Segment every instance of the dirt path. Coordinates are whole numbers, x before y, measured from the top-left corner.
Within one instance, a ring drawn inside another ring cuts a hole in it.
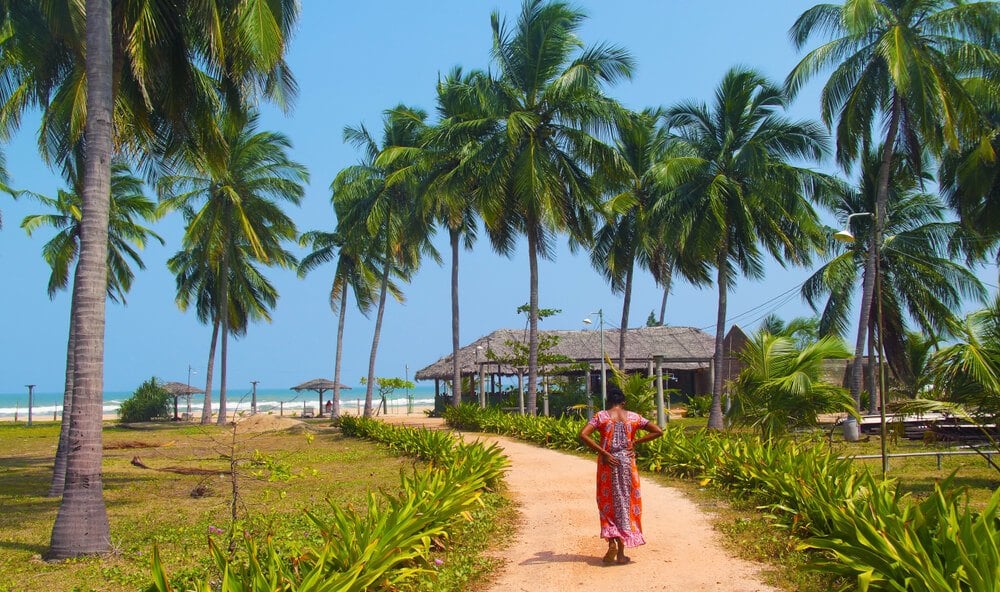
[[[763,584],[758,576],[759,566],[732,556],[722,546],[710,523],[710,517],[676,490],[642,479],[643,511],[643,531],[648,544],[628,551],[632,559],[631,564],[606,566],[600,561],[607,544],[600,539],[594,489],[595,461],[496,436],[482,434],[467,436],[497,442],[512,462],[506,478],[512,496],[520,506],[521,521],[513,543],[506,553],[507,564],[489,590],[493,592],[558,592],[589,587],[596,589],[614,589],[627,580],[644,590],[673,591],[775,592],[774,588]],[[441,424],[428,419],[419,422],[430,427]]]

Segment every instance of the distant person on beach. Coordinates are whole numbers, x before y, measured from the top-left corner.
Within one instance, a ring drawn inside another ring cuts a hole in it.
[[[597,500],[601,529],[600,537],[608,541],[608,549],[603,558],[604,563],[626,564],[630,559],[623,550],[645,544],[641,526],[641,515],[642,509],[639,476],[635,461],[634,445],[660,437],[664,433],[659,426],[638,414],[625,409],[625,395],[616,389],[607,393],[607,409],[599,412],[584,426],[579,435],[581,442],[598,453],[597,486]],[[596,429],[600,435],[600,444],[596,443],[590,436]],[[640,429],[649,432],[641,437],[635,438]]]
[[[325,412],[328,414],[332,414],[333,407],[333,403],[332,400],[328,400],[325,404]]]

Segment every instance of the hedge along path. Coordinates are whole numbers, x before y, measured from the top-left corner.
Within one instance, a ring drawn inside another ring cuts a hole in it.
[[[616,589],[629,581],[642,590],[662,591],[777,592],[776,588],[764,584],[760,577],[761,565],[736,558],[724,548],[711,523],[712,517],[676,489],[665,487],[642,477],[643,529],[647,544],[627,551],[633,562],[626,565],[604,565],[600,559],[606,550],[606,542],[600,539],[595,496],[596,460],[583,458],[496,435],[464,433],[465,438],[496,442],[512,462],[505,479],[511,495],[518,504],[521,518],[513,544],[503,552],[506,563],[488,591],[493,592],[555,592],[593,586],[597,589]],[[443,419],[410,417],[384,418],[389,422],[443,429]]]

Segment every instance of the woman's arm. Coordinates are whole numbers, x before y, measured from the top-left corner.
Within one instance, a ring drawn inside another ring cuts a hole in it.
[[[595,431],[595,427],[588,422],[580,432],[578,437],[584,445],[598,453],[599,459],[603,459],[612,466],[617,466],[620,464],[618,459],[613,456],[591,438],[591,434]]]
[[[633,444],[638,444],[656,439],[663,435],[663,431],[655,422],[648,421],[642,429],[648,432],[647,434],[635,440]]]

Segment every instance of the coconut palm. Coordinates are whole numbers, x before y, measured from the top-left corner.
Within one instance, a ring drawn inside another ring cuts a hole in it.
[[[1000,258],[1000,252],[995,250],[1000,242],[1000,156],[1000,106],[994,107],[989,116],[989,125],[985,126],[983,136],[965,141],[959,150],[947,152],[943,157],[939,171],[939,180],[945,200],[957,213],[962,223],[964,234],[959,237],[961,248],[974,259],[986,258],[992,250]],[[982,101],[995,101],[1000,92],[994,84],[989,86],[993,91],[990,97]]]
[[[332,398],[332,417],[340,416],[340,381],[344,331],[349,290],[353,293],[356,306],[363,315],[368,316],[374,303],[379,283],[379,271],[382,267],[378,260],[378,254],[369,249],[360,241],[352,242],[344,232],[309,231],[300,237],[300,245],[311,247],[312,251],[299,262],[298,275],[303,277],[324,263],[337,261],[329,297],[331,309],[338,314],[338,327],[335,352],[334,383]],[[400,303],[404,300],[397,284],[390,280],[388,290]]]
[[[529,311],[528,412],[536,411],[538,368],[538,256],[551,257],[553,236],[565,230],[582,242],[591,238],[590,213],[597,203],[599,194],[587,172],[615,158],[612,150],[589,133],[607,127],[621,107],[604,95],[603,86],[631,76],[633,62],[626,50],[605,44],[585,48],[577,35],[585,15],[565,3],[525,0],[518,20],[511,25],[497,13],[492,14],[493,54],[497,77],[488,90],[490,110],[499,122],[498,132],[485,143],[484,152],[490,165],[480,190],[481,210],[493,246],[499,253],[512,254],[518,234],[526,235],[529,264]]]
[[[816,427],[820,413],[850,411],[854,409],[853,401],[846,389],[823,380],[822,372],[825,359],[848,359],[852,355],[838,336],[828,336],[803,347],[798,346],[792,337],[775,335],[765,331],[757,331],[739,355],[745,366],[732,386],[733,405],[729,413],[735,423],[760,429],[763,437],[768,439],[799,427]]]
[[[944,221],[943,205],[935,195],[922,192],[920,181],[902,159],[896,159],[887,194],[887,212],[876,273],[880,274],[882,323],[885,334],[881,335],[874,315],[868,315],[869,324],[863,328],[880,339],[890,368],[899,380],[911,386],[917,378],[910,373],[904,353],[908,316],[920,331],[929,334],[940,334],[955,321],[954,313],[967,297],[983,302],[985,290],[976,276],[965,266],[951,258],[947,249],[959,227],[958,223]],[[828,247],[833,258],[810,276],[802,286],[802,295],[817,312],[822,311],[819,329],[821,334],[845,335],[849,325],[850,304],[859,284],[859,274],[866,274],[873,229],[872,216],[857,216],[852,226],[857,240],[846,245],[832,240]],[[858,188],[836,183],[829,203],[838,218],[845,224],[849,215],[873,211],[878,195],[881,150],[868,151],[863,163]]]
[[[141,224],[137,220],[153,221],[157,219],[157,204],[143,194],[143,181],[134,175],[128,164],[119,160],[112,163],[110,215],[109,232],[107,297],[113,301],[125,303],[125,296],[130,289],[134,278],[131,263],[140,269],[146,269],[138,251],[144,248],[149,237],[164,244],[163,239],[151,229]],[[59,190],[55,198],[28,191],[17,191],[18,197],[31,197],[56,213],[28,215],[22,221],[21,226],[29,236],[42,227],[52,227],[60,231],[43,246],[42,255],[51,268],[47,291],[50,298],[68,286],[71,268],[79,253],[82,179],[77,176],[70,181],[73,189],[69,191]]]
[[[298,3],[292,0],[262,3],[257,0],[216,0],[180,4],[166,1],[116,0],[112,16],[112,77],[114,149],[142,159],[149,168],[161,165],[148,157],[162,155],[181,140],[213,127],[211,118],[221,100],[233,107],[251,103],[257,96],[265,95],[285,107],[298,90],[283,56],[297,17]],[[44,161],[60,166],[83,137],[87,73],[84,67],[86,12],[82,3],[65,0],[1,0],[0,10],[11,33],[0,46],[0,64],[8,81],[0,90],[0,128],[5,132],[19,127],[23,113],[39,108],[43,115],[38,142]]]
[[[74,298],[73,320],[85,326],[77,335],[77,368],[87,368],[87,376],[73,382],[82,404],[74,404],[70,418],[77,441],[73,444],[68,473],[72,476],[54,525],[50,555],[55,559],[108,550],[108,529],[100,476],[100,432],[103,353],[106,231],[112,153],[125,151],[138,158],[164,153],[174,140],[209,127],[219,88],[230,105],[242,105],[263,92],[282,102],[295,88],[283,58],[288,34],[295,22],[297,2],[284,0],[264,4],[256,0],[220,0],[190,4],[126,1],[92,0],[84,2],[28,0],[3,0],[0,12],[4,34],[0,49],[0,67],[6,79],[0,87],[0,128],[4,133],[17,128],[23,114],[39,108],[43,115],[38,141],[44,160],[63,165],[87,132],[87,155],[80,257],[77,269],[81,298]]]
[[[751,69],[733,68],[724,75],[711,107],[693,102],[682,103],[667,110],[667,121],[676,135],[674,150],[678,153],[667,162],[672,195],[665,207],[672,226],[677,229],[677,240],[717,269],[718,301],[714,360],[715,368],[721,368],[726,324],[727,294],[735,285],[737,272],[757,280],[763,276],[763,254],[770,253],[781,265],[809,263],[810,253],[821,237],[816,215],[806,198],[819,182],[817,174],[789,163],[793,160],[813,161],[824,156],[824,134],[818,125],[808,121],[792,121],[780,114],[789,100],[782,90]],[[715,372],[709,428],[722,429],[722,372]]]
[[[58,559],[107,551],[110,547],[110,528],[103,498],[101,430],[102,426],[104,321],[107,286],[107,260],[113,138],[112,120],[113,110],[111,4],[109,0],[86,0],[86,123],[87,137],[81,198],[80,245],[73,289],[71,331],[74,337],[74,373],[66,474],[63,495],[50,540],[49,557]]]
[[[344,128],[344,139],[365,153],[362,162],[341,170],[332,184],[332,199],[340,216],[338,226],[359,244],[370,243],[373,251],[379,252],[380,280],[377,313],[366,381],[365,416],[371,416],[376,357],[390,280],[394,275],[406,282],[419,265],[422,253],[438,258],[429,240],[432,230],[430,216],[423,216],[418,203],[419,191],[414,177],[400,171],[407,166],[406,161],[385,163],[386,159],[379,161],[380,153],[391,147],[418,148],[426,127],[424,122],[426,115],[420,110],[399,106],[384,114],[381,146],[364,126]]]
[[[797,347],[802,348],[819,338],[819,319],[815,317],[795,317],[787,321],[772,313],[762,318],[758,326],[758,331],[768,333],[775,336],[787,337],[793,339]]]
[[[996,298],[988,307],[969,314],[963,319],[952,324],[949,333],[955,340],[954,344],[944,347],[931,357],[930,373],[933,378],[935,389],[949,401],[961,404],[975,415],[989,418],[990,423],[996,423],[1000,418],[1000,298]]]
[[[626,113],[616,119],[613,147],[618,155],[610,169],[598,171],[598,182],[611,195],[600,209],[604,224],[596,231],[591,252],[591,263],[609,282],[613,292],[624,294],[619,337],[619,367],[624,368],[633,279],[636,266],[650,270],[667,295],[675,266],[679,260],[683,264],[681,245],[670,237],[663,218],[654,214],[660,201],[670,198],[663,187],[664,183],[662,165],[667,158],[670,145],[667,130],[658,124],[661,114],[659,110],[648,109],[639,113]],[[679,271],[694,284],[708,282],[707,270],[699,261],[692,265],[682,265]]]
[[[190,148],[179,165],[183,173],[163,178],[159,185],[163,210],[183,209],[189,214],[183,242],[183,254],[201,256],[199,263],[204,269],[199,276],[210,286],[213,324],[218,323],[221,340],[220,403],[218,422],[223,425],[226,421],[226,392],[228,337],[232,328],[230,305],[239,295],[263,288],[253,263],[271,266],[292,267],[297,263],[295,257],[282,246],[283,242],[295,240],[297,235],[294,223],[281,209],[280,202],[299,203],[309,176],[304,167],[289,158],[290,141],[280,133],[257,131],[258,116],[229,113],[223,117],[222,132],[227,148],[224,158],[198,146]],[[211,421],[211,387],[212,373],[209,369],[206,373],[206,404],[203,410],[202,423]],[[213,327],[212,354],[214,349],[216,331]],[[180,291],[178,302],[184,307]],[[246,311],[259,310],[248,305]]]
[[[448,230],[451,250],[452,354],[452,406],[461,405],[462,384],[458,351],[460,347],[459,262],[460,247],[471,249],[477,236],[478,212],[476,206],[476,195],[486,164],[481,157],[482,143],[486,136],[496,129],[496,121],[488,116],[475,91],[485,75],[477,70],[467,74],[456,68],[437,85],[437,110],[441,121],[429,131],[427,156],[429,160],[425,193],[436,219]]]
[[[146,269],[137,249],[143,249],[150,236],[163,244],[163,239],[151,229],[140,224],[139,220],[153,221],[156,217],[156,204],[143,194],[143,182],[133,175],[127,164],[117,161],[112,166],[108,256],[107,297],[123,303],[134,279],[132,264],[141,269]],[[31,215],[24,218],[21,225],[29,236],[41,227],[52,227],[60,230],[43,246],[42,255],[51,268],[47,294],[51,297],[68,286],[71,269],[79,254],[82,180],[77,174],[70,179],[72,191],[59,190],[55,198],[27,191],[18,192],[18,196],[30,196],[56,213]],[[75,339],[71,329],[68,342],[63,408],[63,416],[68,419],[62,422],[49,497],[62,496],[65,480],[66,460],[72,405]]]
[[[920,175],[924,149],[940,154],[945,147],[956,151],[961,137],[974,137],[985,120],[959,77],[971,72],[995,72],[999,57],[995,50],[995,35],[1000,25],[1000,7],[994,2],[957,2],[942,0],[846,0],[842,5],[820,4],[803,13],[789,31],[794,45],[801,50],[813,35],[826,35],[830,40],[809,52],[786,78],[786,86],[792,94],[821,70],[832,70],[822,92],[822,121],[835,130],[837,161],[848,168],[874,144],[882,143],[875,207],[875,236],[881,236],[886,223],[887,202],[894,154],[905,154]],[[874,289],[874,273],[865,273],[851,385],[854,400],[860,400],[863,354]],[[870,250],[865,269],[875,269],[875,250]],[[875,128],[885,131],[881,142],[872,139]]]

